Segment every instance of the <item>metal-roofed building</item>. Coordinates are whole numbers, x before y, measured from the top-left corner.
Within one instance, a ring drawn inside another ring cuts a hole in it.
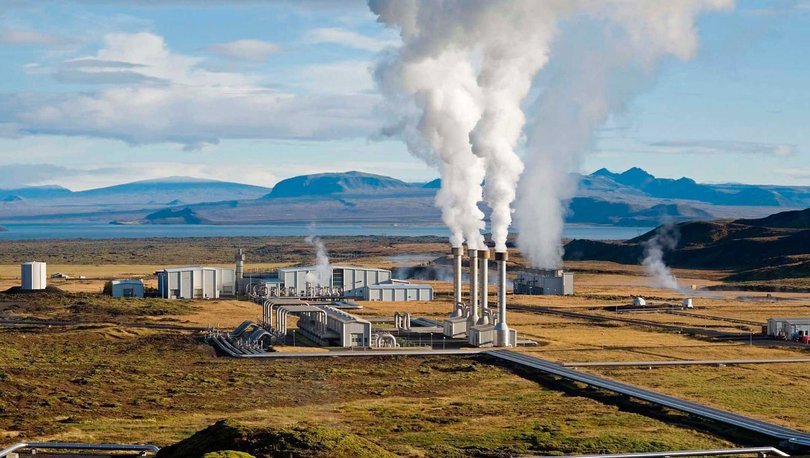
[[[774,337],[789,340],[798,340],[801,336],[810,335],[810,318],[769,318],[767,321],[767,335]]]
[[[561,270],[526,269],[518,272],[517,278],[513,282],[513,291],[515,294],[538,295],[574,295],[574,278],[573,273]]]
[[[434,299],[432,286],[423,284],[413,284],[406,281],[393,279],[390,270],[375,268],[337,265],[330,266],[330,275],[326,285],[315,285],[312,279],[317,278],[318,269],[314,266],[280,268],[277,273],[277,279],[265,279],[261,281],[269,296],[326,297],[341,297],[361,300],[384,301],[425,301]]]
[[[114,297],[123,298],[144,298],[144,285],[141,280],[125,279],[123,280],[114,280],[110,282],[111,284],[110,294]]]
[[[214,299],[223,296],[233,296],[235,292],[235,270],[230,268],[195,266],[179,267],[167,268],[162,271],[158,272],[158,290],[162,298],[175,299]]]
[[[292,315],[298,316],[298,331],[310,340],[319,345],[326,346],[353,347],[370,347],[372,326],[370,322],[326,304],[314,302],[294,301],[289,298],[282,298],[278,300],[270,300],[266,306],[266,313],[270,326],[277,332],[284,336],[287,336],[287,316]]]

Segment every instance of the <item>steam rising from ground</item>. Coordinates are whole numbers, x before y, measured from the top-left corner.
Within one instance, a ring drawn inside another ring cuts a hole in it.
[[[304,240],[316,249],[316,255],[315,272],[311,272],[307,273],[305,281],[315,286],[330,286],[330,280],[332,272],[327,252],[323,242],[318,236],[310,235]]]
[[[436,201],[451,232],[451,241],[456,247],[466,240],[471,249],[482,247],[483,214],[476,204],[484,198],[492,209],[491,226],[497,251],[504,250],[514,199],[520,250],[534,267],[557,268],[562,260],[561,238],[567,202],[577,189],[571,173],[579,171],[580,158],[592,147],[594,130],[625,108],[628,102],[652,83],[658,62],[666,55],[689,60],[697,48],[696,17],[705,10],[731,7],[732,0],[686,0],[663,2],[644,0],[370,0],[369,5],[381,22],[400,31],[403,46],[381,59],[376,68],[376,80],[398,119],[385,134],[402,136],[412,153],[439,169],[443,182]],[[525,140],[521,138],[527,120],[521,105],[526,105],[529,120]],[[524,149],[525,170],[516,150]]]
[[[677,279],[665,263],[663,258],[666,251],[675,249],[680,236],[677,226],[673,224],[664,224],[658,228],[655,235],[644,243],[644,257],[642,264],[646,273],[652,279],[652,286],[659,288],[665,288],[680,291]]]

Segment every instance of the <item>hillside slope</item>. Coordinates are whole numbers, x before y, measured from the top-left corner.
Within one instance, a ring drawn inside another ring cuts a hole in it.
[[[700,221],[680,223],[673,228],[679,239],[674,250],[665,254],[665,262],[672,267],[687,268],[701,268],[729,270],[735,272],[727,278],[736,281],[806,277],[810,272],[810,209],[782,212],[764,218],[715,221]],[[660,227],[634,239],[623,241],[603,241],[573,240],[565,246],[565,260],[601,260],[636,265],[643,258],[645,245],[662,228]]]

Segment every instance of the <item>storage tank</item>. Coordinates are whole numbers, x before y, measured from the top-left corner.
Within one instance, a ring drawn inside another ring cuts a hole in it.
[[[21,285],[23,290],[44,290],[46,287],[46,262],[29,261],[21,264]]]

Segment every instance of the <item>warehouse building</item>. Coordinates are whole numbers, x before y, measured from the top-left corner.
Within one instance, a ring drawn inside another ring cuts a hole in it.
[[[231,268],[190,266],[169,268],[158,272],[158,290],[161,297],[169,299],[214,299],[224,296],[234,296],[236,279],[235,270]]]
[[[30,261],[21,264],[21,286],[23,290],[42,290],[46,289],[47,281],[46,262]]]
[[[767,320],[767,334],[771,337],[788,340],[800,340],[802,336],[810,335],[810,318],[771,318]]]
[[[513,282],[513,291],[515,294],[538,295],[574,295],[574,278],[573,273],[560,270],[527,269],[519,272],[517,277]]]
[[[282,268],[278,269],[276,277],[260,280],[268,296],[273,297],[338,297],[376,301],[425,301],[434,299],[432,285],[413,284],[403,280],[393,279],[391,271],[384,269],[349,266],[329,266],[331,274],[324,285],[315,285],[313,279],[318,277],[318,270],[315,266]]]
[[[120,298],[144,298],[144,283],[140,280],[124,279],[126,280],[114,280],[110,282],[111,289],[110,290],[111,297]]]

